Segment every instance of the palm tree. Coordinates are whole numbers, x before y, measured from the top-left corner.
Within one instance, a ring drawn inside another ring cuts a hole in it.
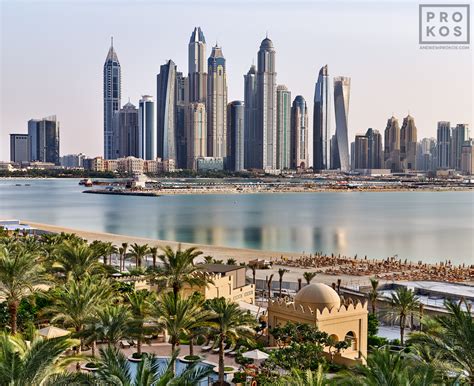
[[[141,355],[142,342],[149,329],[144,327],[145,322],[149,321],[152,310],[152,306],[154,298],[153,294],[147,290],[136,290],[127,296],[127,302],[129,302],[132,319],[130,322],[130,334],[137,339],[137,353]]]
[[[160,371],[160,364],[159,359],[152,355],[145,353],[138,364],[135,377],[132,376],[131,364],[120,350],[114,347],[107,347],[100,350],[101,358],[99,362],[99,369],[96,373],[95,379],[104,383],[116,386],[148,386],[197,385],[199,381],[211,374],[212,369],[197,366],[197,362],[192,364],[178,376],[174,376],[174,369],[176,360],[179,352],[175,352],[167,364],[166,368]]]
[[[277,383],[278,386],[322,386],[330,384],[325,378],[322,364],[320,364],[317,371],[305,370],[307,371],[302,371],[298,369],[292,369],[291,374],[287,375],[280,379]]]
[[[192,286],[204,286],[211,281],[200,269],[200,267],[195,264],[194,261],[202,252],[196,250],[196,248],[190,248],[182,250],[180,245],[175,252],[171,247],[168,246],[162,249],[164,253],[158,256],[162,264],[160,271],[156,277],[157,281],[163,283],[164,287],[171,288],[176,298],[179,292],[185,284]]]
[[[149,250],[150,255],[151,253],[152,259],[152,265],[153,269],[156,269],[156,264],[158,251],[158,247],[151,247]]]
[[[92,348],[92,356],[95,357],[96,341],[106,341],[110,345],[116,345],[118,341],[128,336],[129,332],[129,327],[132,316],[129,308],[123,305],[108,305],[103,308],[97,310],[95,316],[85,325],[84,332],[85,340],[86,344],[91,344]]]
[[[129,257],[134,258],[135,260],[135,264],[137,269],[142,267],[142,259],[148,254],[149,250],[148,244],[140,245],[136,243],[135,243],[131,245],[131,251],[129,255]]]
[[[205,327],[209,325],[208,319],[212,316],[209,311],[202,308],[203,302],[192,296],[187,298],[183,297],[179,294],[175,297],[173,292],[165,292],[160,299],[155,305],[155,318],[160,326],[165,329],[170,337],[171,351],[174,352],[176,348],[180,343],[182,337],[186,336],[190,337],[197,328]]]
[[[446,301],[445,306],[449,313],[448,315],[437,316],[423,320],[423,332],[413,332],[410,336],[409,342],[413,344],[417,349],[427,349],[435,353],[439,362],[446,364],[454,371],[467,374],[470,384],[474,384],[474,320],[468,311],[463,311],[462,304]],[[464,305],[468,308],[468,304],[464,301]]]
[[[219,361],[218,365],[219,371],[219,384],[224,385],[224,348],[226,340],[234,344],[238,338],[253,340],[255,331],[256,320],[249,314],[240,309],[238,305],[221,297],[208,301],[208,308],[213,314],[210,330],[216,337],[219,350]]]
[[[97,259],[97,254],[90,246],[83,242],[79,243],[68,241],[64,241],[57,249],[55,256],[55,262],[52,266],[57,268],[66,275],[66,281],[70,279],[80,280],[87,274],[91,274],[101,272],[102,268],[103,268]]]
[[[120,262],[119,271],[123,271],[125,267],[125,260],[127,255],[128,249],[128,243],[124,242],[119,249],[120,258]]]
[[[97,310],[103,305],[108,303],[112,294],[112,290],[109,282],[105,279],[90,276],[86,276],[83,280],[79,281],[71,280],[50,295],[50,298],[53,302],[51,306],[45,309],[45,313],[49,313],[53,315],[51,322],[53,323],[58,322],[62,323],[65,327],[73,327],[81,343],[77,348],[77,353],[81,353],[83,338],[82,333],[87,322],[96,315]]]
[[[370,278],[371,289],[369,293],[368,292],[368,297],[370,301],[372,309],[372,314],[374,314],[375,316],[376,310],[376,305],[379,294],[378,290],[379,282],[376,278]]]
[[[65,367],[75,358],[61,356],[65,351],[71,348],[78,343],[75,339],[69,339],[66,337],[55,338],[46,340],[38,336],[29,343],[19,335],[11,336],[4,332],[0,334],[0,385],[22,386],[25,385],[32,386],[53,385],[52,381],[60,379],[64,382],[70,380],[79,381],[78,376],[69,374],[65,371]]]
[[[257,269],[255,264],[251,264],[247,266],[247,267],[251,269],[252,273],[252,283],[255,287],[256,283],[256,269]]]
[[[392,293],[391,304],[392,310],[390,310],[388,314],[391,320],[399,322],[400,330],[400,342],[403,347],[404,341],[404,333],[408,316],[413,312],[416,312],[419,308],[419,304],[418,297],[414,293],[414,292],[406,287],[403,286],[396,289],[395,293]]]
[[[237,263],[236,259],[232,258],[228,258],[230,259],[227,259],[226,264],[229,265],[236,265]]]
[[[313,272],[307,271],[303,273],[303,277],[306,281],[308,285],[309,285],[314,277],[316,277],[317,273],[315,272]]]
[[[9,247],[11,248],[0,247],[0,293],[6,300],[8,308],[11,332],[14,335],[17,331],[17,322],[18,308],[22,299],[36,291],[36,286],[46,283],[43,269],[37,258],[20,247]]]
[[[289,272],[289,270],[287,269],[281,268],[278,270],[279,280],[279,296],[281,299],[282,295],[282,287],[283,277],[285,273]]]

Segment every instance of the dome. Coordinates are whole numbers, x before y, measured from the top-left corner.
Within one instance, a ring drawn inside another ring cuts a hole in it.
[[[273,49],[273,42],[267,37],[261,42],[260,49]]]
[[[317,309],[322,310],[327,307],[330,311],[333,307],[340,308],[340,298],[336,291],[329,286],[325,284],[319,283],[314,283],[308,285],[304,287],[296,294],[295,299],[295,305],[302,305],[311,307],[313,309]]]

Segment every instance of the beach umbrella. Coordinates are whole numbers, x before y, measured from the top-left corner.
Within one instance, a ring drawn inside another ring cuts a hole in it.
[[[268,358],[270,356],[267,354],[257,349],[251,351],[243,353],[242,356],[246,358],[257,360],[264,360]]]
[[[69,335],[70,331],[59,328],[52,326],[48,326],[39,330],[38,331],[39,335],[46,338],[47,339],[55,338]]]

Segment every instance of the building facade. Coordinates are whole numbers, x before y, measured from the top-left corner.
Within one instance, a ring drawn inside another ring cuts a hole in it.
[[[128,102],[122,108],[119,112],[118,149],[118,154],[119,158],[130,156],[139,157],[139,142],[140,138],[139,129],[138,109],[132,103]]]
[[[400,132],[400,150],[401,166],[403,169],[416,170],[417,148],[417,130],[414,119],[410,114],[404,118],[402,126]]]
[[[401,171],[400,140],[400,129],[398,120],[393,116],[388,119],[386,128],[384,134],[384,158],[385,168],[389,169],[393,172],[397,172]]]
[[[244,118],[245,114],[244,103],[243,101],[232,101],[227,106],[227,140],[226,163],[227,169],[234,171],[241,171],[245,170],[244,159],[244,141],[245,129],[244,124],[245,120]]]
[[[206,53],[206,41],[203,33],[200,27],[195,27],[190,39],[188,46],[188,68],[189,90],[189,102],[199,102],[206,103],[207,92]]]
[[[257,111],[258,151],[257,156],[258,156],[256,168],[267,170],[272,170],[276,169],[276,143],[277,139],[276,130],[276,80],[275,51],[272,41],[267,37],[262,42],[258,52],[257,75]]]
[[[348,77],[336,77],[334,80],[334,100],[336,124],[336,137],[338,154],[340,169],[347,172],[350,168],[349,147],[348,138],[348,120],[350,96],[350,89],[351,79]]]
[[[156,126],[155,103],[152,97],[148,95],[143,95],[141,100],[139,102],[139,114],[138,118],[140,142],[139,146],[140,152],[139,150],[140,158],[146,160],[154,160],[157,156],[157,143]]]
[[[368,142],[368,169],[382,169],[383,158],[382,135],[376,130],[369,128],[366,133],[366,135]]]
[[[216,45],[212,49],[211,55],[208,60],[207,93],[207,113],[208,135],[208,156],[219,157],[226,158],[227,147],[226,143],[227,137],[226,131],[227,127],[227,121],[226,117],[227,111],[227,91],[226,68],[226,62],[221,48]]]
[[[461,170],[461,159],[462,147],[465,142],[469,140],[469,129],[468,124],[457,124],[455,128],[452,129],[451,146],[450,144],[451,151],[450,160],[450,164],[451,168],[457,170]]]
[[[437,169],[449,169],[451,165],[450,166],[451,150],[451,131],[450,122],[446,121],[438,121],[437,136]]]
[[[197,158],[207,157],[207,135],[206,108],[204,103],[193,102],[189,104],[186,116],[187,140],[187,155],[188,159],[187,164],[187,168],[197,170]]]
[[[255,65],[252,65],[246,75],[244,75],[244,127],[245,131],[244,136],[244,161],[245,169],[253,169],[258,167],[258,160],[259,150],[258,145],[262,140],[259,136],[259,132],[257,129],[257,78]]]
[[[30,140],[28,134],[10,134],[10,161],[17,163],[28,162],[30,161]]]
[[[188,77],[183,76],[182,72],[176,72],[176,104],[175,108],[176,114],[176,119],[175,123],[176,131],[176,158],[177,156],[176,164],[178,168],[185,169],[187,164],[187,152],[186,129],[185,125],[187,106],[189,100],[188,93],[189,92]]]
[[[369,143],[367,135],[356,135],[354,145],[354,165],[353,169],[370,169],[369,162]]]
[[[104,131],[104,158],[109,159],[118,158],[118,147],[117,143],[118,131],[118,122],[117,115],[120,109],[121,103],[121,67],[116,53],[113,46],[113,39],[112,41],[103,68],[103,87]]]
[[[177,91],[176,65],[171,59],[165,64],[160,66],[160,72],[157,76],[157,156],[163,159],[170,159],[177,160],[177,136],[176,129],[177,117],[176,113],[177,99]]]
[[[474,141],[471,139],[463,143],[461,150],[461,162],[460,169],[463,174],[469,175],[473,175],[474,173]]]
[[[308,147],[309,149],[308,138],[309,133],[308,126],[308,111],[305,99],[300,94],[294,98],[291,110],[291,165],[291,169],[300,169],[305,170],[308,166]]]
[[[55,115],[41,119],[42,120],[34,119],[28,121],[28,133],[30,148],[30,161],[35,161],[51,163],[59,166],[60,142],[60,125]]]
[[[315,87],[313,121],[313,170],[326,170],[331,168],[331,160],[330,147],[331,138],[333,134],[331,130],[331,94],[330,79],[328,73],[328,66],[326,65],[320,69],[317,81]]]
[[[291,92],[283,85],[277,85],[277,117],[276,121],[277,131],[276,154],[277,152],[276,169],[281,170],[290,169],[291,165]]]
[[[84,154],[80,153],[78,154],[71,154],[65,155],[60,157],[60,164],[62,167],[69,168],[83,168],[84,166],[84,159],[86,158]]]

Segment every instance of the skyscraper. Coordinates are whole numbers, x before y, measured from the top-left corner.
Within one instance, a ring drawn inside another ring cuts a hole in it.
[[[187,167],[190,169],[197,169],[197,158],[203,157],[207,157],[207,134],[206,113],[206,109],[203,103],[194,102],[189,104],[186,116],[187,140],[187,154],[188,160]]]
[[[187,153],[185,119],[187,109],[187,105],[189,100],[188,94],[189,90],[188,83],[188,78],[183,76],[182,72],[177,72],[176,75],[176,142],[177,164],[178,168],[181,168],[185,169],[187,165]]]
[[[403,169],[409,169],[413,170],[416,169],[416,163],[417,141],[417,130],[413,116],[408,115],[408,116],[404,118],[401,130],[400,131],[400,149],[401,165]]]
[[[257,159],[258,153],[258,144],[262,141],[258,139],[257,120],[257,83],[256,68],[253,64],[246,75],[244,75],[244,131],[245,129],[244,138],[244,161],[245,169],[251,169],[259,167]]]
[[[19,163],[24,162],[30,162],[30,142],[28,134],[10,134],[10,161]]]
[[[104,64],[103,73],[103,90],[104,112],[104,159],[113,159],[118,157],[118,119],[117,115],[120,109],[121,103],[121,67],[116,53],[113,46],[113,38]]]
[[[350,87],[351,79],[348,77],[336,77],[334,80],[334,99],[335,107],[336,129],[336,138],[339,157],[340,169],[347,172],[350,168],[348,136],[348,119],[350,95]]]
[[[369,169],[369,156],[368,137],[365,135],[355,135],[354,152],[354,169]]]
[[[241,171],[245,169],[244,162],[244,102],[240,101],[232,101],[227,106],[227,150],[226,165],[229,170],[237,171]]]
[[[384,134],[384,160],[385,168],[389,169],[393,172],[401,171],[400,156],[400,129],[398,121],[393,115],[387,122],[387,125]]]
[[[118,146],[119,152],[118,157],[121,158],[131,156],[138,157],[140,156],[139,149],[139,139],[140,141],[138,118],[138,109],[131,103],[129,102],[123,106],[119,113],[119,148]]]
[[[157,76],[157,156],[165,160],[172,160],[177,161],[177,155],[176,112],[175,110],[177,101],[176,90],[177,83],[176,74],[176,65],[171,59],[165,64],[160,66],[160,72]]]
[[[34,161],[54,163],[54,164],[59,165],[59,161],[60,147],[59,149],[60,140],[59,131],[60,125],[55,115],[41,119],[43,120],[33,119],[28,122],[28,132],[30,147],[30,161]]]
[[[457,124],[455,128],[452,129],[451,148],[450,167],[456,170],[461,170],[461,157],[462,147],[465,142],[469,140],[469,129],[468,124]]]
[[[157,156],[157,140],[156,127],[155,104],[152,97],[148,95],[143,95],[141,100],[139,102],[139,125],[140,147],[139,145],[140,153],[140,158],[147,160],[154,160]]]
[[[331,159],[330,150],[331,146],[330,145],[332,133],[331,128],[331,96],[330,79],[328,75],[328,66],[326,65],[320,69],[317,82],[315,86],[313,121],[313,166],[314,170],[323,170],[330,169]]]
[[[366,135],[368,142],[368,168],[373,169],[381,169],[382,167],[383,154],[382,141],[382,137],[378,130],[376,130],[369,128],[366,133]]]
[[[438,121],[437,136],[437,167],[440,169],[450,169],[450,157],[451,133],[450,122],[446,121]]]
[[[271,170],[276,169],[276,86],[275,51],[272,41],[267,37],[262,42],[258,54],[257,77],[257,122],[258,140],[262,140],[258,144],[258,160],[257,168],[267,170]]]
[[[461,148],[461,158],[460,171],[465,174],[470,175],[474,175],[474,141],[471,139],[467,139],[463,144]]]
[[[200,27],[195,27],[190,39],[188,47],[188,56],[189,100],[191,102],[206,102],[207,91],[206,54],[206,43],[204,35]]]
[[[292,105],[291,114],[291,169],[306,169],[308,166],[308,114],[306,100],[300,95],[295,97]]]
[[[340,164],[339,151],[338,147],[336,134],[331,135],[330,148],[330,157],[331,155],[330,169],[340,169]]]
[[[226,71],[226,62],[221,47],[215,46],[212,48],[212,52],[208,60],[207,106],[208,142],[208,156],[225,158],[227,149],[226,144],[227,137],[226,132],[227,121],[226,119],[227,107],[227,94]]]
[[[276,168],[281,170],[290,169],[291,165],[291,92],[283,85],[277,85],[277,115],[276,124],[277,130],[276,153],[277,153]]]

